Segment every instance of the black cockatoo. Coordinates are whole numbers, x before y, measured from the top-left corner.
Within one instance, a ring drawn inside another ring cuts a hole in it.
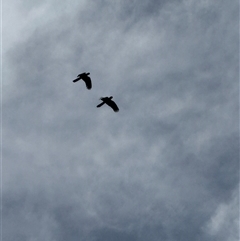
[[[76,82],[80,80],[81,79],[85,82],[87,89],[91,89],[92,88],[92,84],[91,79],[88,75],[91,73],[88,73],[84,72],[84,73],[79,74],[76,79],[73,80],[73,82]]]
[[[103,102],[96,106],[98,107],[98,108],[105,104],[106,104],[112,108],[114,112],[118,112],[119,110],[119,109],[115,102],[113,101],[112,100],[113,97],[111,96],[109,97],[101,97],[100,100],[103,100],[101,101]]]

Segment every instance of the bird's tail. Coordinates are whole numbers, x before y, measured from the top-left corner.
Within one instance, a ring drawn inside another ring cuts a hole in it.
[[[97,108],[98,108],[105,104],[103,101],[102,104],[101,102],[98,106],[97,104]]]
[[[75,82],[76,82],[80,80],[80,78],[77,78],[72,81]]]

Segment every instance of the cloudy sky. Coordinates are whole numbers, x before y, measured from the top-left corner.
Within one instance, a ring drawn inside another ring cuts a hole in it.
[[[239,4],[237,0],[138,0],[73,0],[69,1],[45,0],[3,0],[2,101],[3,148],[2,169],[2,240],[27,241],[162,241],[239,241],[238,227],[239,215],[239,123]],[[112,95],[120,110],[116,114],[107,106],[97,107],[100,97]],[[83,81],[71,82],[80,72],[90,72],[94,88],[87,90]]]

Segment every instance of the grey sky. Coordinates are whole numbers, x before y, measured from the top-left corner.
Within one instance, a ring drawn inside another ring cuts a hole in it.
[[[239,213],[239,15],[238,1],[191,0],[113,1],[108,0],[59,2],[54,0],[44,1],[18,1],[3,1],[3,160],[2,165],[3,185],[3,240],[60,241],[66,240],[107,241],[160,241],[184,241],[188,240],[205,241],[239,241],[238,227]],[[99,97],[112,95],[120,110],[116,113],[105,105],[98,109]],[[90,72],[93,88],[87,91],[84,82],[71,83],[80,72]]]

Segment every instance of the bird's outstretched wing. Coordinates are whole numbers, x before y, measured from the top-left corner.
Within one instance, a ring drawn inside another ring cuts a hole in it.
[[[91,78],[87,76],[85,76],[82,78],[86,85],[87,89],[91,89],[92,87],[92,85]]]
[[[106,103],[108,105],[112,108],[114,112],[118,112],[119,110],[119,109],[115,102],[111,100],[107,100]]]

